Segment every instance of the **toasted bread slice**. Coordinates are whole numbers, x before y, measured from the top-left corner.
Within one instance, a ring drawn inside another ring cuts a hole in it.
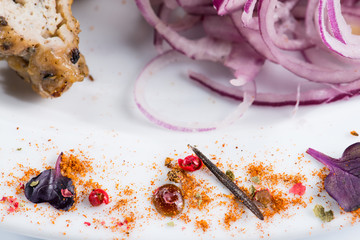
[[[81,81],[88,75],[88,69],[84,58],[80,53],[78,48],[79,40],[78,35],[80,31],[78,22],[72,15],[71,7],[73,0],[0,0],[0,58],[7,60],[8,64],[13,69],[23,78],[32,85],[34,90],[44,97],[58,97],[71,86],[74,82]]]

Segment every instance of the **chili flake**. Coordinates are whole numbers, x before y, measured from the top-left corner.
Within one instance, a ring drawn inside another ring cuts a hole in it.
[[[354,130],[349,133],[354,136],[359,136],[359,134]]]

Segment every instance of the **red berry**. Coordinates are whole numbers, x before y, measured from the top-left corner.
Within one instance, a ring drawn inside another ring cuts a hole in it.
[[[195,171],[201,169],[202,165],[203,167],[203,162],[196,156],[191,155],[189,156],[188,156],[183,159],[178,159],[178,163],[181,168],[186,171]]]
[[[96,189],[92,191],[89,196],[89,201],[92,206],[98,206],[102,204],[103,203],[108,204],[109,202],[109,197],[107,193],[104,190],[100,189]]]

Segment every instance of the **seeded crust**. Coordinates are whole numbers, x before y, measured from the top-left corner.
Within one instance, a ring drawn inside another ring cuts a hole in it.
[[[84,58],[78,49],[79,39],[78,35],[80,31],[79,23],[72,15],[71,7],[73,0],[0,0],[0,59],[6,60],[9,66],[19,74],[23,79],[31,84],[33,89],[43,97],[59,97],[65,91],[70,88],[74,82],[82,81],[88,74],[88,69]]]

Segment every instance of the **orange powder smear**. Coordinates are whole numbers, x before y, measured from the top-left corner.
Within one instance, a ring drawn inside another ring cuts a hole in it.
[[[319,170],[314,171],[312,172],[312,176],[316,176],[321,180],[315,185],[318,187],[318,191],[321,192],[325,190],[324,184],[325,180],[325,179],[329,173],[329,170],[325,167],[324,167]]]
[[[136,211],[137,201],[138,203],[135,190],[128,186],[123,187],[116,183],[116,189],[123,188],[118,195],[109,196],[113,198],[115,203],[109,205],[108,207],[104,206],[104,218],[100,219],[92,218],[85,221],[95,223],[90,226],[96,229],[103,228],[129,235],[131,230],[135,228],[135,221],[139,218],[145,218]],[[74,150],[72,149],[63,153],[60,165],[62,175],[72,179],[75,186],[76,192],[75,204],[71,209],[71,211],[77,211],[78,203],[87,199],[91,191],[98,188],[106,190],[88,174],[92,172],[94,176],[97,176],[92,166],[93,160],[88,157],[80,150]],[[6,183],[9,187],[13,187],[17,189],[17,194],[24,194],[23,185],[33,177],[38,175],[42,172],[35,168],[25,167],[21,164],[18,164],[16,170],[20,170],[20,176],[15,176],[14,172],[8,174]],[[60,211],[55,212],[49,211],[43,211],[52,208],[47,204],[35,204],[30,208],[20,208],[30,213],[39,214],[49,220],[50,223],[55,224],[58,217],[63,215],[66,212]],[[43,169],[53,169],[54,166],[43,164]],[[120,218],[111,217],[109,222],[109,216],[112,212]],[[4,216],[0,219],[0,220],[4,222]],[[88,217],[83,214],[84,219]],[[69,221],[66,226],[70,226]]]
[[[75,202],[74,207],[80,201],[84,201],[93,189],[101,188],[101,185],[93,181],[93,179],[89,179],[88,181],[84,181],[84,179],[89,172],[93,172],[92,161],[88,159],[88,157],[81,151],[76,155],[74,150],[70,150],[70,153],[66,152],[62,155],[60,166],[62,175],[63,175],[73,180],[77,193],[75,198]]]
[[[274,216],[288,210],[290,206],[301,206],[305,208],[308,205],[303,201],[302,197],[297,197],[287,194],[277,188],[281,185],[284,185],[285,187],[289,187],[297,183],[307,181],[306,177],[300,174],[296,174],[292,175],[285,173],[274,173],[273,167],[270,165],[265,166],[263,163],[258,163],[254,164],[249,164],[247,167],[247,174],[251,177],[259,177],[262,184],[266,184],[269,188],[272,197],[272,201],[270,206],[260,206],[266,221],[268,221]]]
[[[245,212],[245,211],[239,204],[231,194],[230,198],[230,202],[228,204],[228,208],[226,214],[225,212],[224,222],[226,230],[229,230],[231,226],[232,223],[235,222],[240,219]]]
[[[117,201],[113,207],[109,210],[109,214],[110,214],[114,211],[122,212],[125,211],[126,207],[127,207],[128,201],[127,199],[121,199]]]
[[[211,199],[206,192],[209,192],[210,189],[206,189],[204,185],[200,183],[197,179],[189,174],[184,172],[183,177],[181,180],[181,188],[183,192],[184,196],[184,199],[186,199],[189,208],[197,208],[201,210],[208,205],[211,201]]]
[[[201,229],[204,231],[202,232],[206,232],[209,227],[209,225],[207,221],[203,220],[199,220],[198,222],[197,220],[195,224],[196,228]]]
[[[19,177],[12,173],[8,174],[5,183],[8,187],[15,187],[16,191],[16,194],[22,194],[24,191],[24,184],[30,180],[32,178],[40,174],[40,172],[38,169],[34,168],[26,167],[21,164],[17,164],[17,169],[21,171],[23,174],[23,176]]]
[[[356,210],[351,212],[352,216],[351,220],[351,224],[355,224],[355,223],[360,221],[360,208]]]
[[[290,187],[295,184],[301,182],[307,181],[306,177],[304,175],[298,174],[292,175],[285,173],[274,173],[273,167],[271,165],[267,166],[266,167],[263,163],[259,163],[257,164],[249,164],[247,167],[247,174],[251,176],[249,177],[254,177],[258,176],[261,180],[261,181],[265,181],[270,184],[273,185],[277,185],[281,183],[288,187]]]
[[[128,209],[129,204],[133,204],[131,205],[136,206],[136,196],[134,199],[133,195],[135,192],[134,190],[129,187],[131,186],[125,186],[124,189],[121,189],[118,194],[118,197],[122,197],[121,198],[117,200],[114,206],[110,208],[109,213],[110,214],[115,211],[125,213]]]
[[[19,182],[26,182],[30,180],[30,178],[31,178],[40,174],[40,171],[38,169],[34,168],[27,167],[29,168],[25,169],[22,169],[24,173],[24,176],[18,179]]]
[[[93,170],[92,166],[91,165],[91,161],[87,159],[84,155],[81,155],[67,154],[66,153],[62,155],[62,158],[60,166],[62,174],[67,177],[72,179],[74,182],[79,181],[80,177],[85,177],[88,172],[92,172]]]

